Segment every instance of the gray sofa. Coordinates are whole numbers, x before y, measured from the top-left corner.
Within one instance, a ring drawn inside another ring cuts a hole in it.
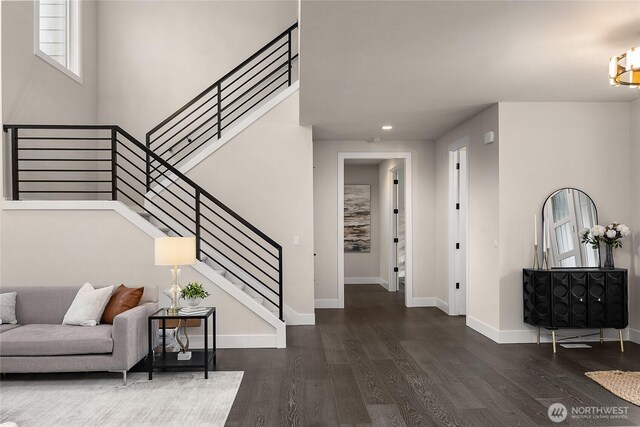
[[[148,316],[158,310],[158,289],[154,287],[145,287],[143,296],[138,306],[115,317],[112,325],[102,324],[92,327],[62,325],[63,318],[74,299],[80,286],[66,287],[29,287],[1,286],[0,293],[17,291],[16,306],[16,317],[19,324],[0,324],[0,373],[11,373],[101,371],[121,372],[126,385],[126,372],[148,354]]]

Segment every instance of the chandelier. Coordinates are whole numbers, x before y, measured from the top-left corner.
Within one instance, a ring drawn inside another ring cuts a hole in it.
[[[619,56],[610,57],[609,72],[609,80],[611,85],[616,86],[626,86],[634,88],[640,88],[640,47],[636,47],[628,50]]]

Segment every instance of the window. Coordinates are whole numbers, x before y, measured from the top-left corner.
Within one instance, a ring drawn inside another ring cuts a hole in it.
[[[80,0],[42,0],[35,2],[35,54],[64,73],[81,83],[80,62]]]

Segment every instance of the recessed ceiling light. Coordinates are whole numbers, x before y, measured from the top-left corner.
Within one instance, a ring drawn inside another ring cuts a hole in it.
[[[379,137],[375,137],[367,139],[367,142],[371,143],[376,142],[382,142],[383,140],[383,138]]]
[[[389,125],[383,125],[382,128],[382,130],[392,130],[393,128],[393,126]]]

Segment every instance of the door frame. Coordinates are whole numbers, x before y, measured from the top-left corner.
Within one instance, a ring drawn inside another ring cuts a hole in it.
[[[338,152],[337,207],[337,218],[338,222],[337,231],[337,272],[338,308],[344,308],[344,173],[345,159],[380,159],[384,160],[399,159],[404,160],[405,182],[405,202],[406,266],[405,289],[405,307],[413,307],[413,204],[412,195],[411,152]]]
[[[460,243],[464,249],[465,279],[464,287],[465,295],[465,313],[469,313],[469,252],[468,248],[469,234],[469,172],[469,159],[470,155],[469,151],[470,143],[469,137],[465,137],[449,145],[448,150],[449,184],[448,215],[448,262],[449,272],[448,277],[449,287],[449,298],[448,315],[460,315],[460,309],[456,295],[456,273],[455,268],[456,250],[454,242],[457,236],[456,231],[456,214],[455,203],[458,203],[454,186],[454,175],[456,172],[454,165],[454,153],[460,149],[465,148],[465,174],[460,174],[462,180],[464,176],[463,190],[460,195],[459,203],[463,206],[463,210],[465,218],[465,241]]]

